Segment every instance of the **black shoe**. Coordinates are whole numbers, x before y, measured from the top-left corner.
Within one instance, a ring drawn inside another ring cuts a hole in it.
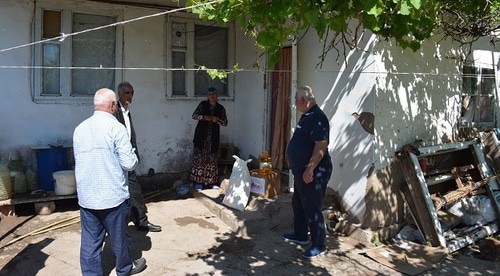
[[[141,272],[142,271],[146,268],[146,262],[145,258],[141,258],[132,262],[132,268],[130,272],[130,275],[136,274]]]
[[[148,222],[147,223],[137,226],[137,228],[139,231],[143,231],[158,232],[162,231],[162,230],[161,226],[152,224],[153,223]]]

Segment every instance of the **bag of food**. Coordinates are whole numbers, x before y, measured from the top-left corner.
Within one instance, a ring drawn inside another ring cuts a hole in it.
[[[252,159],[244,160],[240,159],[237,155],[233,155],[233,158],[236,160],[233,165],[232,172],[230,177],[228,187],[225,196],[223,200],[223,204],[227,206],[238,210],[243,211],[248,203],[250,192],[251,179],[247,164],[252,161]]]

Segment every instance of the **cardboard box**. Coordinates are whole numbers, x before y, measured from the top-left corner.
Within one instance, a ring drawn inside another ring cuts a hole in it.
[[[251,193],[257,194],[262,196],[265,195],[266,187],[266,181],[264,178],[254,177],[252,175],[251,180]]]
[[[265,198],[271,198],[277,196],[281,191],[281,179],[280,174],[277,170],[273,170],[273,172],[269,174],[259,174],[259,170],[250,170],[251,180],[251,193],[256,196],[259,196]]]

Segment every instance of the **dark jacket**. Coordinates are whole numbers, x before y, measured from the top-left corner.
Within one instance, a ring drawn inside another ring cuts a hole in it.
[[[207,139],[207,129],[211,128],[212,132],[210,137],[212,142],[211,151],[213,153],[217,153],[219,148],[220,134],[220,125],[218,124],[202,120],[199,120],[196,127],[195,132],[194,138],[193,142],[195,147],[199,148],[203,148],[205,140]],[[198,115],[206,115],[215,116],[219,117],[222,121],[227,122],[226,113],[224,108],[221,104],[217,103],[215,107],[211,113],[210,104],[208,100],[201,102],[198,106],[193,116]]]
[[[135,152],[138,158],[139,158],[138,149],[137,147],[136,136],[132,121],[131,114],[129,111],[128,116],[129,114],[130,126],[130,131],[131,135],[130,139],[132,146],[135,150]],[[114,115],[118,120],[121,123],[126,127],[125,121],[123,115],[121,104],[118,100],[118,105],[116,111]]]

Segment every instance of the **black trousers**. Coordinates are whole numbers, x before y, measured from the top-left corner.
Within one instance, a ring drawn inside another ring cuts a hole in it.
[[[131,219],[136,226],[145,225],[148,221],[147,214],[147,207],[146,207],[140,184],[137,179],[137,176],[134,170],[128,173],[129,187],[129,191],[130,195],[129,204],[130,202]]]
[[[296,236],[302,240],[308,240],[308,231],[311,236],[312,245],[321,248],[325,248],[326,240],[326,230],[322,211],[327,185],[332,173],[332,164],[329,163],[325,165],[319,165],[314,171],[313,182],[307,184],[303,182],[303,174],[294,174],[294,192],[292,198],[292,205],[294,217],[294,232]]]

